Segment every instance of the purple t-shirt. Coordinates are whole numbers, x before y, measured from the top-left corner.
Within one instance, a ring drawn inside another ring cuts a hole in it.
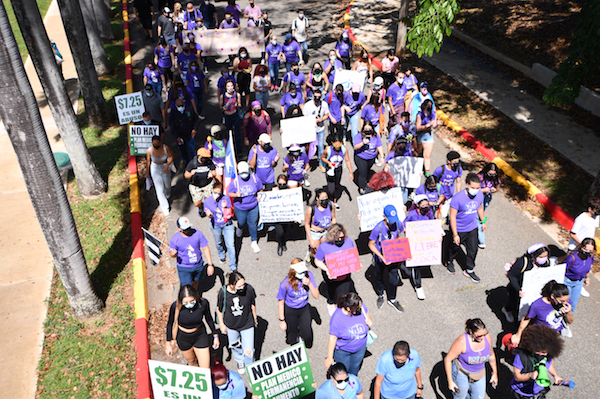
[[[183,51],[177,55],[177,61],[179,66],[183,73],[184,74],[186,74],[188,70],[189,64],[192,60],[197,60],[197,56],[190,51],[190,54],[186,55]]]
[[[287,73],[286,73],[283,78],[283,82],[290,83],[294,83],[298,89],[299,90],[300,90],[302,85],[306,83],[306,79],[304,73],[299,71],[298,75],[296,75],[291,71]]]
[[[184,16],[183,21],[186,22],[195,21],[197,18],[204,19],[202,14],[200,10],[199,9],[195,9],[191,12],[187,11],[187,8],[185,12],[184,10]],[[190,30],[193,28],[189,28],[190,25],[188,24],[188,30]]]
[[[266,50],[265,50],[268,55],[268,63],[276,64],[280,63],[279,59],[278,58],[279,54],[282,52],[282,48],[281,44],[274,45],[270,43],[266,46]]]
[[[381,140],[378,134],[371,136],[370,141],[368,145],[364,145],[359,149],[355,151],[355,155],[365,160],[375,159],[377,155],[377,148],[382,146]],[[361,133],[354,136],[354,143],[362,142],[362,137]]]
[[[437,188],[431,191],[427,189],[426,184],[422,184],[422,185],[418,187],[415,191],[416,196],[417,195],[426,195],[429,201],[433,202],[437,201],[439,197],[439,192],[438,194]]]
[[[478,216],[477,211],[480,205],[482,205],[484,197],[480,189],[474,198],[470,198],[466,190],[460,190],[462,191],[453,196],[450,203],[450,207],[455,209],[458,211],[456,217],[456,224],[457,232],[469,232],[478,228]]]
[[[539,324],[544,325],[553,329],[557,331],[561,331],[564,327],[562,322],[563,318],[558,312],[552,305],[545,302],[541,296],[531,304],[527,314],[527,318],[531,319],[535,324]],[[570,299],[568,303],[571,303]]]
[[[225,19],[222,21],[219,27],[221,29],[231,29],[236,28],[239,26],[239,22],[232,18],[230,22],[226,22],[228,21]]]
[[[231,198],[226,195],[222,195],[218,202],[214,198],[211,194],[204,202],[204,208],[210,211],[213,215],[212,220],[213,226],[224,226],[225,222],[223,218],[223,208],[232,208]]]
[[[207,140],[203,148],[210,149],[209,147],[212,143],[212,160],[215,165],[220,165],[218,164],[224,165],[225,161],[227,142],[227,140],[216,140],[213,138],[210,143]]]
[[[464,333],[466,345],[465,352],[458,355],[458,360],[462,368],[466,371],[470,373],[476,373],[485,368],[485,364],[489,359],[491,352],[490,344],[487,338],[484,336],[484,347],[481,351],[476,351],[472,349],[469,335],[466,333]]]
[[[322,210],[317,206],[312,206],[312,220],[311,225],[325,229],[329,228],[331,224],[332,220],[332,216],[331,201],[329,205]]]
[[[397,82],[395,82],[389,86],[387,92],[386,97],[388,97],[392,99],[392,104],[395,106],[402,104],[404,102],[404,98],[407,92],[407,88],[402,84],[402,86],[399,86]]]
[[[172,237],[170,243],[170,249],[174,249],[177,250],[177,265],[181,267],[192,267],[202,263],[202,253],[201,248],[208,246],[208,241],[202,233],[198,229],[189,237],[185,236],[180,232],[175,233]]]
[[[256,171],[256,175],[260,180],[264,184],[270,184],[274,183],[274,169],[272,165],[272,161],[273,163],[278,154],[277,150],[273,146],[270,151],[266,153],[263,149],[258,149],[255,169]],[[251,160],[254,156],[254,149],[252,146],[249,152],[248,160]],[[257,148],[259,147],[257,144]]]
[[[171,53],[172,51],[171,46],[167,46],[167,48],[163,48],[162,46],[157,46],[155,49],[154,53],[158,56],[158,67],[163,68],[169,68],[172,66]]]
[[[455,180],[462,176],[463,168],[459,166],[458,171],[454,171],[451,169],[449,169],[444,165],[438,167],[434,170],[433,175],[437,177],[440,185],[441,185],[440,193],[444,195],[446,199],[450,199],[454,195],[455,187]]]
[[[352,47],[352,43],[350,41],[346,42],[342,40],[338,40],[336,44],[335,48],[339,53],[341,57],[347,57],[350,55],[350,51]]]
[[[286,62],[290,63],[292,62],[296,62],[300,59],[298,57],[298,52],[301,51],[301,48],[297,41],[293,40],[291,42],[287,44],[285,42],[282,46],[282,50],[285,54]]]
[[[358,95],[356,100],[355,100],[352,92],[346,92],[344,95],[344,104],[351,109],[345,115],[352,116],[356,114],[356,113],[360,111],[361,106],[363,105],[366,100],[366,95],[362,92],[357,93]]]
[[[420,213],[419,209],[414,209],[410,211],[409,211],[404,221],[403,222],[404,226],[405,226],[407,222],[421,221],[432,220],[434,219],[432,210],[430,209],[429,208],[428,212],[424,215]]]
[[[380,122],[380,115],[382,115],[384,111],[384,107],[382,106],[379,107],[379,111],[375,110],[374,106],[370,104],[367,104],[362,110],[361,117],[365,120],[369,120],[372,124],[374,128],[378,126]]]
[[[341,119],[342,115],[341,111],[341,107],[344,102],[345,98],[345,93],[342,93],[342,100],[340,101],[336,96],[334,91],[330,91],[325,97],[325,102],[326,100],[329,106],[330,115],[339,123]]]
[[[240,6],[236,4],[235,6],[230,5],[226,6],[225,11],[225,13],[229,12],[232,16],[235,21],[239,24],[240,22],[241,7]]]
[[[338,69],[343,69],[343,65],[341,61],[336,59],[328,74],[328,77],[330,84],[333,84],[335,80],[335,74]],[[330,64],[331,66],[331,60],[326,60],[323,67],[325,70]]]
[[[150,70],[147,66],[144,70],[143,76],[144,76],[148,78],[148,82],[151,83],[156,84],[161,83],[161,75],[163,75],[164,74],[160,68],[155,68],[154,70]]]
[[[396,231],[391,231],[383,220],[374,227],[369,236],[369,240],[375,241],[375,245],[377,249],[381,252],[382,250],[381,245],[381,241],[384,241],[396,239],[404,230],[404,225],[398,222]]]
[[[226,73],[226,74],[220,77],[218,81],[217,86],[219,89],[224,90],[225,83],[229,80],[230,80],[233,82],[234,86],[238,84],[237,83],[236,80],[234,76],[228,73]]]
[[[533,396],[539,393],[544,389],[542,386],[538,385],[536,381],[530,379],[524,382],[517,382],[513,376],[511,383],[511,388],[517,393],[524,396]],[[520,359],[521,354],[517,354],[513,361],[513,367],[522,371],[523,365],[521,358]],[[549,358],[545,363],[547,369],[549,369],[553,363],[553,359]]]
[[[241,210],[250,210],[254,208],[258,205],[258,202],[256,194],[263,189],[262,181],[253,174],[252,174],[247,182],[245,181],[238,176],[231,182],[228,188],[228,193],[231,194],[240,192],[243,196],[234,198],[234,207]]]
[[[284,300],[287,306],[294,309],[300,309],[307,305],[309,300],[309,289],[303,285],[302,281],[298,281],[296,290],[295,291],[289,281],[289,277],[286,277],[280,284],[277,296],[277,300]],[[308,270],[306,274],[313,286],[316,287],[316,282],[313,273]]]
[[[286,156],[284,162],[289,166],[288,173],[287,171],[289,180],[300,181],[304,180],[304,171],[306,166],[309,162],[309,158],[305,153],[301,153],[299,157],[298,157],[293,161],[291,161],[289,156]]]
[[[409,77],[404,79],[402,85],[407,91],[414,87],[414,86],[418,84],[418,81],[414,74],[411,74]]]
[[[346,315],[341,308],[336,309],[331,317],[329,334],[337,337],[336,348],[352,353],[354,353],[361,349],[366,345],[369,328],[366,323],[365,313],[367,312],[367,308],[363,305],[363,309],[360,315]]]
[[[301,93],[301,89],[299,87],[294,98],[290,92],[286,92],[282,97],[280,101],[280,105],[284,106],[284,114],[287,112],[288,108],[292,105],[299,105],[304,103],[303,96]]]
[[[202,70],[198,70],[194,72],[190,70],[186,77],[189,88],[195,93],[202,92],[204,89],[203,81],[205,76]]]
[[[593,255],[589,257],[585,260],[583,260],[579,257],[578,252],[574,252],[565,259],[566,269],[565,276],[571,280],[576,281],[583,279],[591,270],[594,259]]]
[[[325,257],[327,255],[355,247],[355,242],[347,237],[345,238],[343,246],[339,247],[333,243],[331,243],[324,241],[320,244],[315,255],[315,259],[326,263]],[[348,275],[342,275],[333,280],[340,281],[346,279]]]
[[[392,151],[386,156],[385,161],[386,163],[393,159],[393,158],[402,156],[407,157],[412,157],[412,153],[410,148],[410,144],[409,144],[406,149],[404,153],[402,153],[396,154],[395,151]]]

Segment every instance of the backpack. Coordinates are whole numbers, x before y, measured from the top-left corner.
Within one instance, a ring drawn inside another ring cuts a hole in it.
[[[505,273],[506,277],[508,277],[508,274],[512,268],[517,259],[516,259],[512,262],[508,262],[504,265]],[[528,265],[528,258],[526,257],[524,257],[524,265],[520,273],[523,274]]]

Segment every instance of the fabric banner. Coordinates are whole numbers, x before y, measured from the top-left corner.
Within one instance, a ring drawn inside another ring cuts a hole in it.
[[[155,125],[129,125],[130,155],[135,156],[146,156],[147,149],[152,145],[152,136],[159,136],[159,126]]]
[[[399,219],[404,221],[405,215],[403,209],[403,205],[402,192],[400,188],[396,187],[387,191],[385,194],[382,192],[376,192],[367,194],[357,197],[358,208],[360,217],[360,226],[361,232],[364,232],[372,230],[376,224],[383,220],[383,211],[384,207],[390,204],[395,206]]]
[[[392,175],[397,186],[411,188],[418,188],[421,184],[421,177],[423,174],[424,159],[420,157],[410,157],[401,156],[392,158],[388,161],[389,167],[389,171]]]
[[[250,54],[260,54],[264,49],[264,31],[262,27],[250,27],[243,28],[204,30],[194,30],[195,38],[195,42],[202,47],[202,56],[220,56],[224,55],[237,54],[240,47],[245,47]]]
[[[335,76],[333,88],[340,84],[344,87],[344,91],[349,91],[354,83],[359,83],[361,92],[364,89],[366,74],[365,72],[361,72],[350,70],[335,70]]]
[[[281,137],[282,143],[282,147],[287,148],[294,144],[302,144],[314,142],[316,139],[316,119],[314,115],[306,115],[308,116],[296,117],[287,119],[283,119],[280,121],[280,125],[282,132]]]
[[[566,264],[560,264],[555,266],[539,268],[534,270],[530,270],[523,273],[523,281],[521,290],[525,295],[520,299],[519,312],[519,319],[525,316],[528,312],[530,305],[536,300],[541,297],[541,291],[545,284],[552,280],[554,280],[561,284],[564,283],[564,277],[566,269]]]
[[[302,188],[298,188],[281,190],[265,191],[257,194],[259,202],[260,223],[295,222],[304,222],[304,213]]]
[[[332,278],[336,278],[353,272],[361,270],[360,260],[358,252],[358,248],[355,247],[329,254],[325,256],[325,262],[329,271],[329,273]]]
[[[407,222],[405,228],[406,236],[409,240],[411,252],[411,259],[406,262],[407,267],[437,265],[442,263],[442,227],[440,219],[421,221]]]
[[[179,364],[151,360],[148,361],[154,399],[180,398],[213,399],[212,381],[210,369],[195,367]]]
[[[162,241],[153,235],[148,231],[146,229],[142,228],[145,243],[148,250],[148,255],[151,261],[152,265],[156,266],[159,262],[159,261],[162,256],[162,252],[160,248]]]

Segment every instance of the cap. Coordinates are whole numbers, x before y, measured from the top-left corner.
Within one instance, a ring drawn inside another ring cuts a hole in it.
[[[163,12],[164,13],[171,13],[171,11],[169,7],[164,7]]]
[[[546,245],[542,243],[538,243],[531,245],[527,250],[527,252],[530,254],[532,254],[539,249],[545,247]]]
[[[347,38],[345,37],[349,37],[349,34],[347,30],[345,28],[344,31],[342,33],[342,37]]]
[[[351,90],[353,93],[357,93],[360,92],[360,84],[358,83],[353,83],[351,89]]]
[[[427,82],[422,82],[419,84],[419,88],[428,88],[429,86]]]
[[[294,264],[290,264],[290,269],[292,269],[296,271],[298,273],[303,273],[307,271],[308,270],[304,261],[302,261]]]
[[[428,200],[428,198],[427,196],[423,194],[418,194],[420,195],[415,195],[413,203],[418,205],[421,201],[426,200]]]
[[[291,33],[287,33],[284,37],[285,42],[286,41],[289,40],[291,40],[293,36],[292,35]]]
[[[248,163],[244,161],[240,161],[242,162],[239,162],[237,167],[238,173],[249,173],[250,171],[250,167]]]
[[[265,143],[271,143],[272,141],[270,136],[266,133],[261,133],[258,139],[258,141]]]
[[[382,77],[381,76],[377,76],[379,77],[376,77],[373,83],[375,85],[383,85],[384,83],[384,81]]]
[[[261,104],[259,101],[255,100],[256,101],[252,101],[251,106],[253,108],[257,106],[261,107],[262,109]]]
[[[447,160],[450,161],[455,159],[459,159],[460,158],[460,154],[456,151],[449,151],[447,155]]]
[[[146,84],[145,87],[145,91],[149,92],[153,92],[153,88],[151,84]]]
[[[297,151],[301,151],[301,147],[299,145],[295,144],[293,144],[289,149],[288,151],[291,152]]]
[[[192,225],[188,218],[183,216],[177,220],[177,227],[183,230],[185,230],[192,227]]]
[[[399,220],[396,209],[393,205],[386,205],[384,209],[384,214],[387,219],[389,223],[397,223],[400,221]]]
[[[201,157],[207,158],[211,157],[211,155],[210,150],[207,149],[202,147],[198,149],[197,154],[198,155]]]
[[[211,128],[210,133],[211,131],[211,135],[215,135],[217,133],[222,131],[221,126],[219,125],[213,125]]]

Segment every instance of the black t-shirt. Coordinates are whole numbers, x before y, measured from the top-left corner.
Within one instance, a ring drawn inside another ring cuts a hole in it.
[[[184,328],[189,329],[199,328],[205,330],[203,319],[207,322],[212,334],[216,333],[214,322],[210,310],[209,302],[205,299],[201,298],[199,303],[192,309],[188,309],[184,307],[181,308],[178,317],[178,325]],[[170,307],[169,316],[167,324],[166,338],[167,342],[172,340],[172,332],[174,321],[177,302],[176,300]]]
[[[267,20],[268,21],[263,21],[262,25],[264,30],[264,36],[266,37],[273,28],[272,29],[272,25],[271,21]]]
[[[133,6],[136,8],[141,19],[148,19],[152,17],[151,11],[152,3],[150,0],[134,0]]]
[[[212,160],[207,164],[201,164],[197,157],[190,161],[187,166],[186,169],[187,172],[191,172],[195,169],[197,170],[195,174],[190,178],[190,184],[199,187],[204,187],[208,185],[214,179],[208,176],[211,171],[216,169],[214,164]]]
[[[212,29],[217,27],[217,22],[214,17],[216,10],[215,6],[211,3],[210,2],[207,6],[203,1],[199,8],[203,16],[203,18],[205,25],[208,29]]]
[[[240,331],[254,327],[254,320],[251,306],[256,304],[255,303],[256,294],[252,286],[246,283],[246,291],[245,295],[233,294],[224,287],[219,290],[217,302],[218,309],[223,312],[224,324],[230,329]],[[223,308],[224,296],[225,298],[225,308]]]

